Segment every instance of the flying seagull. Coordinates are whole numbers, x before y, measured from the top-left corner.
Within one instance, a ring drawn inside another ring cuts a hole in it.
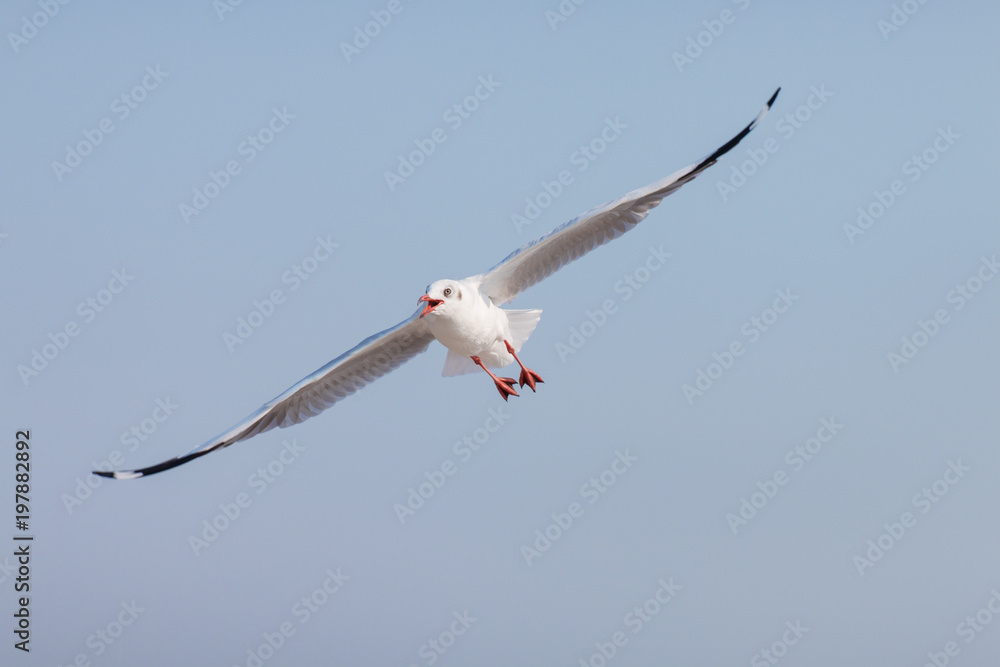
[[[130,471],[93,471],[97,475],[119,479],[131,479],[159,473],[279,426],[285,428],[309,419],[426,350],[435,338],[448,349],[443,375],[450,376],[483,370],[491,377],[502,397],[518,396],[513,378],[496,376],[491,370],[517,362],[520,368],[519,385],[534,391],[543,378],[523,364],[518,353],[538,323],[541,310],[512,310],[499,307],[570,262],[632,229],[661,201],[709,167],[739,143],[764,117],[778,96],[778,88],[755,119],[738,134],[708,156],[656,182],[572,219],[520,248],[485,273],[460,280],[440,280],[432,283],[418,300],[419,307],[407,320],[368,338],[308,376],[227,431],[187,454],[141,469]]]

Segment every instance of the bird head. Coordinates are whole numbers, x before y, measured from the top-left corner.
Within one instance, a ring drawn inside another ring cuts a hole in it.
[[[425,295],[419,298],[417,302],[427,302],[426,306],[420,315],[421,318],[432,313],[437,314],[444,314],[455,308],[455,304],[463,299],[461,285],[455,280],[440,280],[429,285]]]

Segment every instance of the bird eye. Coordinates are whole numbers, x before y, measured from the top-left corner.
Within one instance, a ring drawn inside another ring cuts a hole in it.
[[[443,291],[443,295],[446,297],[450,296],[452,294],[452,290],[449,286],[449,288],[445,288]]]

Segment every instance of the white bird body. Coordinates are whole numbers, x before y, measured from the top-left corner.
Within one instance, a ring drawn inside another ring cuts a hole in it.
[[[501,367],[513,363],[513,357],[503,349],[502,340],[510,338],[509,323],[505,312],[482,295],[476,286],[463,281],[441,280],[428,286],[427,295],[444,302],[425,315],[427,326],[436,339],[451,351],[464,357],[480,356],[492,367]]]
[[[709,167],[739,143],[763,118],[779,94],[777,90],[757,117],[733,138],[703,159],[649,185],[578,216],[520,248],[485,273],[460,280],[440,280],[431,284],[419,301],[427,304],[397,325],[372,336],[312,373],[227,431],[186,454],[136,471],[94,471],[98,475],[125,480],[158,473],[277,427],[287,427],[309,419],[426,350],[435,338],[449,350],[442,375],[450,376],[475,371],[479,367],[491,376],[504,399],[517,395],[512,378],[497,377],[488,368],[502,368],[516,361],[521,369],[520,386],[528,385],[533,390],[543,380],[520,361],[518,353],[539,321],[541,310],[505,310],[499,307],[570,262],[632,229],[661,201]]]
[[[449,376],[477,371],[471,357],[479,357],[485,365],[491,368],[502,368],[515,362],[514,356],[507,351],[504,341],[510,341],[515,352],[519,352],[535,327],[541,314],[541,310],[506,310],[499,307],[487,296],[480,291],[478,283],[472,279],[436,281],[427,288],[426,296],[443,303],[427,308],[422,316],[430,332],[449,352],[442,375]]]

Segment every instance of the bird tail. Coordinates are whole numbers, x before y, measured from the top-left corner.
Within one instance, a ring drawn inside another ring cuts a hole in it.
[[[459,354],[449,349],[446,358],[445,364],[442,372],[442,376],[447,377],[471,373],[479,370],[475,363],[468,357]]]
[[[529,310],[504,310],[508,318],[508,322],[512,340],[510,342],[516,352],[519,352],[524,343],[526,342],[534,330],[540,318],[542,311],[537,309]]]
[[[504,309],[503,311],[507,316],[511,338],[510,343],[518,353],[534,330],[540,318],[542,311],[537,309],[527,310],[510,310]],[[479,368],[470,358],[449,350],[446,359],[442,375],[447,377],[477,372]],[[513,361],[503,348],[502,343],[497,343],[497,354],[507,357],[509,361]]]

